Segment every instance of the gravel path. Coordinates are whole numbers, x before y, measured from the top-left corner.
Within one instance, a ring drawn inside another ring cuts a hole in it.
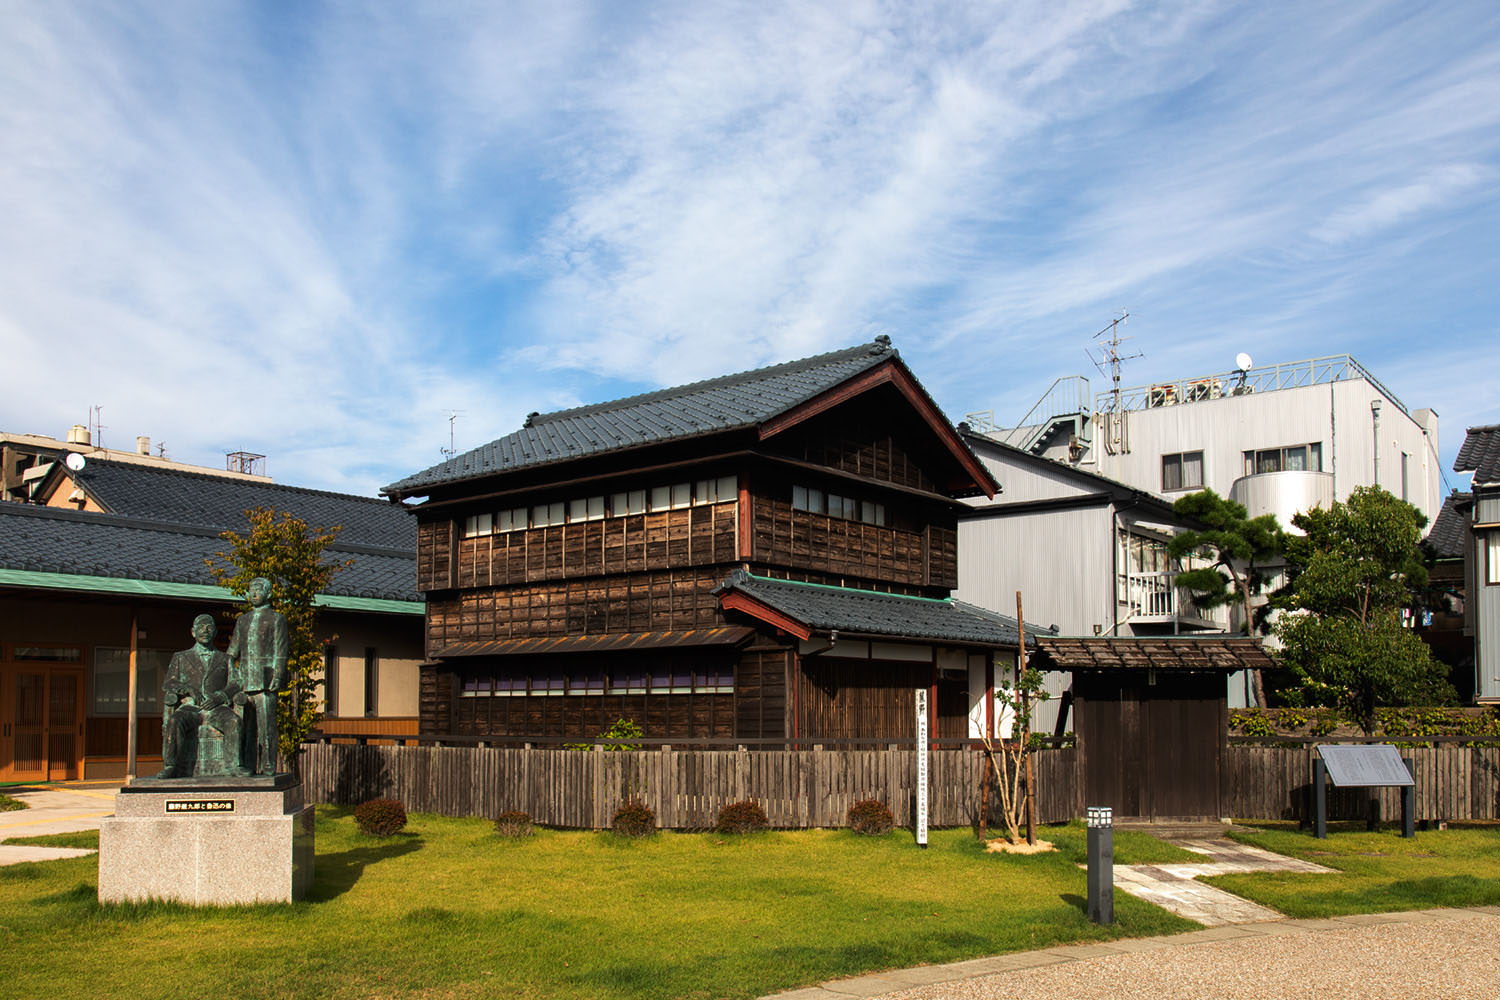
[[[1243,1000],[1379,1000],[1416,997],[1487,1000],[1500,996],[1500,916],[1467,909],[1256,925],[1258,933],[1230,939],[1172,946],[1169,938],[1138,942],[1148,950],[1099,956],[939,983],[882,995],[888,1000],[1116,1000],[1123,998]],[[1129,948],[1133,942],[1123,940],[1112,947]]]

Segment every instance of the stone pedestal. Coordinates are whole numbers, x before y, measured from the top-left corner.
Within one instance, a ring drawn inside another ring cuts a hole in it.
[[[101,821],[98,894],[101,903],[164,899],[199,905],[230,905],[290,901],[304,897],[311,884],[314,864],[313,808],[303,804],[301,783],[289,773],[270,777],[141,779],[116,795],[115,816]]]

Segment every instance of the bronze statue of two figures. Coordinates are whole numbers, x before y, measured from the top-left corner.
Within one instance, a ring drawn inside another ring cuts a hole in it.
[[[269,606],[271,584],[264,578],[253,580],[246,595],[251,608],[236,621],[226,654],[212,646],[217,630],[212,615],[199,615],[191,626],[195,645],[172,656],[163,685],[163,768],[157,778],[274,775],[278,758],[277,700],[279,692],[288,688],[289,630],[285,617]]]

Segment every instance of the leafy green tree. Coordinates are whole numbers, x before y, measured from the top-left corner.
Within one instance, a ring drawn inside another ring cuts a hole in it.
[[[1293,525],[1304,533],[1287,537],[1288,581],[1272,602],[1285,612],[1276,621],[1275,634],[1283,645],[1282,662],[1293,671],[1297,687],[1288,694],[1304,703],[1338,707],[1372,732],[1377,706],[1450,704],[1456,696],[1446,677],[1447,668],[1432,657],[1429,647],[1402,622],[1402,611],[1416,603],[1416,594],[1428,581],[1419,545],[1426,518],[1418,509],[1378,487],[1357,487],[1348,500],[1293,516]]]
[[[245,595],[252,579],[263,576],[272,582],[271,605],[286,617],[291,640],[288,667],[289,687],[278,699],[279,744],[282,755],[294,763],[303,739],[316,727],[324,713],[317,695],[318,676],[322,667],[322,645],[317,636],[316,595],[326,591],[335,575],[354,562],[325,559],[326,550],[335,542],[342,526],[319,529],[288,513],[258,508],[246,512],[249,527],[245,535],[229,530],[219,536],[230,547],[205,561],[219,585],[239,595]],[[248,602],[238,606],[242,614],[250,609]]]
[[[1173,505],[1174,513],[1204,526],[1199,529],[1179,532],[1169,543],[1169,554],[1178,560],[1191,555],[1209,564],[1178,573],[1175,584],[1191,592],[1197,606],[1208,609],[1237,603],[1242,613],[1242,629],[1248,634],[1254,634],[1253,596],[1261,593],[1270,578],[1265,566],[1281,553],[1284,536],[1272,514],[1249,518],[1245,506],[1206,490],[1179,498]],[[1265,705],[1262,679],[1256,670],[1252,677],[1255,701],[1260,705]]]

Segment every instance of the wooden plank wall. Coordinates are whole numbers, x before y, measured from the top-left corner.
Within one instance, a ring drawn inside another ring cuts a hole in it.
[[[428,655],[435,656],[444,647],[455,642],[710,628],[727,624],[711,591],[726,575],[722,566],[672,571],[655,571],[629,575],[467,590],[449,597],[429,598],[426,618]]]
[[[926,540],[922,529],[897,525],[883,526],[792,509],[790,486],[771,495],[758,493],[751,502],[756,560],[784,567],[804,569],[849,581],[851,586],[862,580],[918,587],[928,586]],[[953,574],[956,578],[956,546],[953,552]]]
[[[652,808],[662,828],[699,829],[711,827],[724,804],[745,799],[758,801],[776,828],[843,827],[849,806],[863,798],[879,798],[891,808],[898,825],[911,826],[915,805],[916,752],[909,749],[776,751],[668,749],[631,752],[449,747],[383,747],[316,744],[305,746],[301,764],[308,801],[350,805],[385,795],[400,799],[408,810],[455,816],[493,816],[510,808],[525,811],[542,825],[589,829],[607,828],[618,805],[637,798]],[[977,822],[983,754],[970,748],[933,750],[929,764],[929,824],[936,827],[966,826]],[[1041,823],[1063,821],[1079,814],[1072,749],[1043,753],[1038,760],[1038,812]],[[991,827],[998,826],[998,795],[991,788]]]
[[[1441,747],[1400,749],[1401,756],[1413,759],[1416,765],[1417,819],[1431,821],[1500,820],[1500,748]],[[1312,748],[1292,748],[1231,746],[1224,757],[1221,786],[1224,815],[1250,819],[1282,819],[1304,821],[1309,818]],[[1387,820],[1400,818],[1400,789],[1329,789],[1330,819],[1363,819],[1368,817],[1372,795],[1379,803],[1380,815]]]

